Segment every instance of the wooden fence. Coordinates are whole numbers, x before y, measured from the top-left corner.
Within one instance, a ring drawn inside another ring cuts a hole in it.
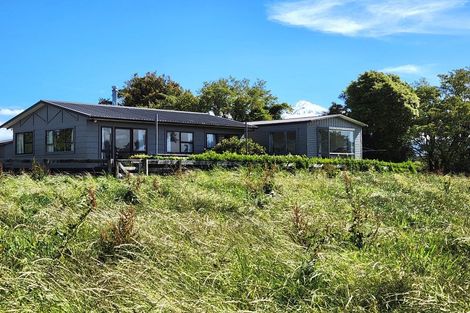
[[[152,173],[164,174],[165,173],[171,173],[188,169],[209,169],[218,166],[228,168],[232,168],[240,166],[240,163],[236,162],[220,161],[208,161],[186,160],[185,159],[179,160],[148,159],[117,159],[114,169],[115,171],[115,177],[120,178],[128,175],[139,174],[148,175]]]

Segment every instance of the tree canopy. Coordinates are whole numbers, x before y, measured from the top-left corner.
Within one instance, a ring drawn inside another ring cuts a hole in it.
[[[363,144],[365,149],[372,149],[371,153],[364,155],[369,158],[377,158],[389,161],[403,161],[412,156],[412,151],[410,141],[408,135],[410,128],[418,115],[419,99],[412,87],[408,84],[400,80],[398,76],[374,71],[370,71],[362,74],[346,88],[341,97],[345,102],[345,109],[350,117],[360,120],[368,125],[363,131]]]
[[[188,90],[183,89],[181,85],[166,75],[159,75],[155,72],[150,72],[142,76],[135,74],[124,85],[118,92],[122,105],[128,106],[201,112],[212,112],[218,116],[229,117],[241,121],[247,121],[280,119],[283,113],[292,109],[287,103],[280,103],[276,97],[267,89],[265,81],[257,80],[252,84],[249,79],[223,78],[215,81],[205,82],[197,95]],[[100,103],[108,104],[108,99],[100,99]]]
[[[252,83],[247,79],[238,79],[230,77],[210,82],[205,82],[200,91],[200,99],[201,107],[208,111],[212,111],[215,115],[229,117],[241,121],[250,121],[263,120],[280,119],[283,112],[292,108],[286,103],[279,103],[277,98],[266,87],[266,81],[258,80]]]
[[[470,172],[470,68],[454,70],[447,74],[439,75],[441,82],[440,87],[431,86],[427,81],[422,80],[416,84],[415,89],[421,101],[420,115],[413,129],[414,133],[413,145],[418,156],[424,160],[430,170],[448,172]]]
[[[188,98],[187,91],[183,90],[179,83],[172,80],[169,76],[163,75],[159,75],[155,72],[148,72],[142,77],[135,73],[129,81],[126,81],[123,88],[119,89],[118,94],[124,106],[157,108],[164,109],[175,109],[177,104],[182,105],[180,97]]]

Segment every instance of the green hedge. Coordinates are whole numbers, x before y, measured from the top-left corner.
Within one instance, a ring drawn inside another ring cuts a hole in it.
[[[203,161],[221,161],[236,162],[244,164],[274,164],[292,167],[299,169],[307,169],[322,165],[344,166],[351,171],[367,171],[372,170],[380,172],[408,172],[415,173],[422,170],[422,165],[418,162],[406,161],[408,162],[397,163],[374,160],[360,160],[348,158],[310,158],[305,156],[293,155],[242,155],[228,152],[221,154],[211,151],[205,153],[192,155],[188,157],[171,157],[157,156],[137,155],[132,157],[142,159],[146,158],[165,159],[183,159]]]

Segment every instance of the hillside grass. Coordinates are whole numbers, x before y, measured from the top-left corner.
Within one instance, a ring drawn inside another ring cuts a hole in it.
[[[192,171],[169,176],[131,177],[121,180],[110,177],[74,176],[58,175],[54,176],[0,175],[0,312],[8,312],[334,312],[470,312],[470,179],[462,177],[449,177],[423,174],[323,172],[296,171],[292,173],[274,169],[243,168],[236,170]]]

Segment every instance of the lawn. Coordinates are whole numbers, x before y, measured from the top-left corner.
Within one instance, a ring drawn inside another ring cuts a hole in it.
[[[470,312],[470,178],[424,174],[317,171],[300,170],[293,172],[259,168],[243,168],[236,170],[191,171],[168,176],[135,176],[120,180],[110,177],[56,175],[52,176],[0,175],[0,311],[4,312],[253,312],[442,312]]]

